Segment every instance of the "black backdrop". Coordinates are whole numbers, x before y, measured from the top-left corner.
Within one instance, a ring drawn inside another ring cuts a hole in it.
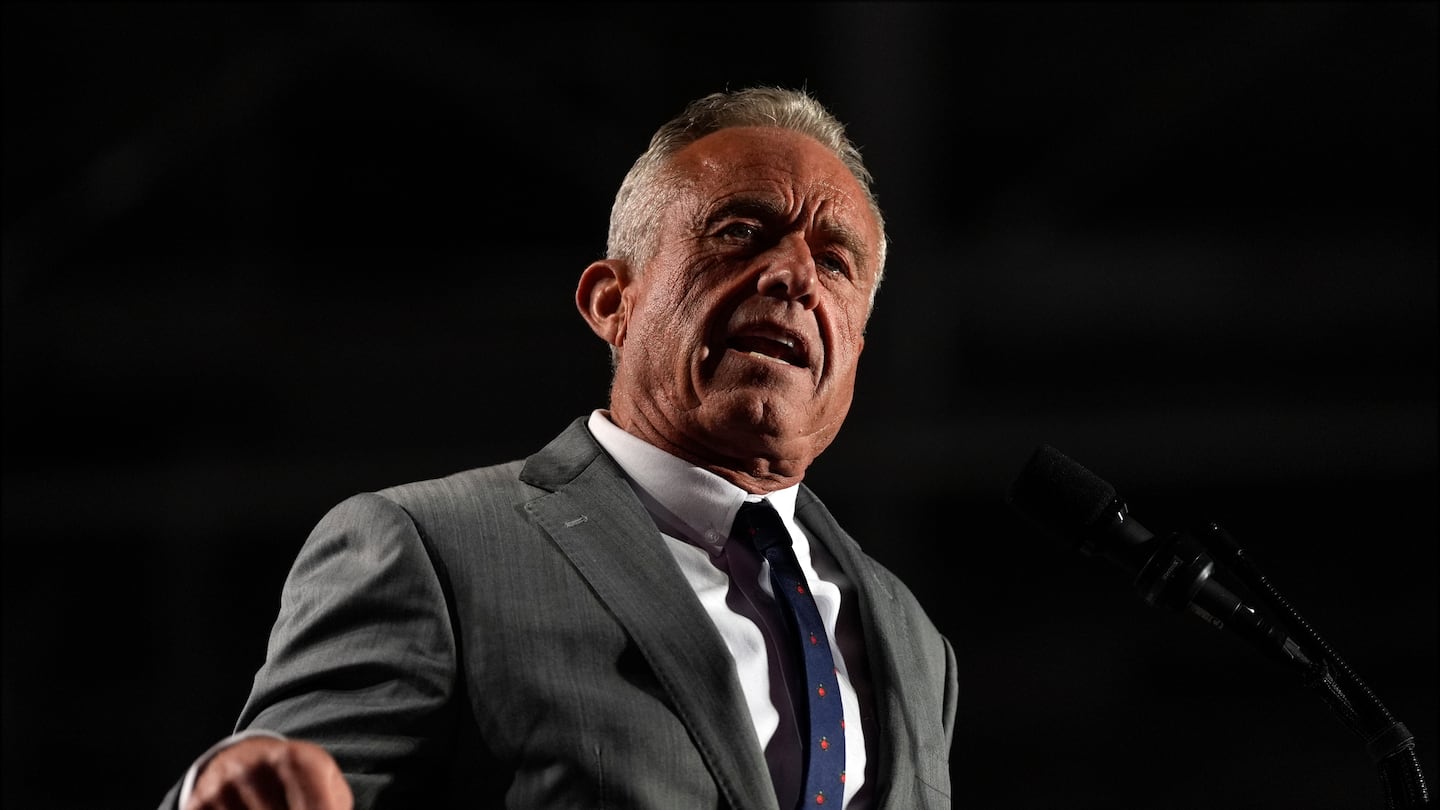
[[[1363,750],[1317,700],[1231,637],[1140,604],[1120,574],[1036,534],[1006,511],[1000,497],[1037,442],[1050,442],[1115,483],[1152,528],[1216,518],[1249,544],[1284,590],[1415,731],[1431,779],[1436,765],[1436,6],[1432,4],[987,4],[283,5],[7,3],[3,11],[3,675],[4,806],[149,808],[201,749],[229,730],[259,663],[288,562],[318,516],[347,494],[525,455],[605,399],[607,355],[569,303],[578,271],[601,254],[612,191],[654,127],[694,95],[757,83],[806,85],[848,123],[875,174],[894,242],[848,427],[808,480],[865,546],[907,580],[960,651],[962,700],[953,764],[957,807],[1378,807],[1379,791]]]

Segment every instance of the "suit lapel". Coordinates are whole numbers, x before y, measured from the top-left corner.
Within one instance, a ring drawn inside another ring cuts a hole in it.
[[[735,808],[775,808],[774,793],[728,650],[684,578],[657,529],[616,466],[600,449],[579,419],[564,434],[527,462],[520,478],[551,492],[526,504],[525,509],[549,535],[621,623],[655,673],[712,772],[726,802]]]
[[[815,539],[824,545],[856,588],[880,737],[876,746],[878,754],[876,808],[891,808],[890,786],[912,782],[916,775],[909,762],[914,753],[910,742],[913,723],[907,713],[906,684],[914,676],[908,667],[906,651],[913,649],[906,624],[898,619],[903,612],[892,608],[896,598],[883,581],[872,573],[872,564],[864,560],[856,544],[845,533],[822,503],[803,486],[797,501],[796,516]]]

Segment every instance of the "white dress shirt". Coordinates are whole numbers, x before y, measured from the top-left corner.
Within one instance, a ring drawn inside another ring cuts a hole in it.
[[[801,787],[800,741],[785,674],[794,668],[786,655],[776,653],[788,644],[774,603],[768,561],[742,544],[728,544],[730,529],[742,503],[762,500],[715,474],[669,454],[618,428],[604,411],[595,410],[587,423],[593,437],[624,471],[642,503],[654,519],[667,546],[731,654],[759,743],[765,752],[782,809],[795,807]],[[778,513],[788,533],[829,637],[846,718],[846,783],[843,807],[858,810],[870,806],[873,789],[866,790],[867,751],[857,686],[868,695],[868,676],[864,657],[862,632],[853,610],[853,588],[832,558],[793,521],[798,485],[764,495]],[[842,593],[852,598],[842,619]]]

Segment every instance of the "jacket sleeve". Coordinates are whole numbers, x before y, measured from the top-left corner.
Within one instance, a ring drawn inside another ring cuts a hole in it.
[[[281,608],[269,640],[266,661],[258,673],[236,729],[263,728],[320,745],[335,757],[355,796],[355,808],[416,805],[428,788],[443,780],[455,724],[451,702],[457,691],[457,653],[444,587],[413,520],[403,508],[379,494],[354,495],[331,510],[313,530],[293,566],[283,590]]]

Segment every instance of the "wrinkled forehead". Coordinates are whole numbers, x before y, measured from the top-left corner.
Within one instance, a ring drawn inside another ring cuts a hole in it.
[[[746,198],[769,201],[769,205],[790,211],[795,215],[816,214],[833,221],[835,226],[861,235],[870,253],[878,249],[879,227],[863,187],[836,154],[814,139],[799,132],[769,127],[735,127],[714,132],[686,146],[671,158],[672,179],[695,195],[694,202],[703,208],[725,206],[730,199]]]

